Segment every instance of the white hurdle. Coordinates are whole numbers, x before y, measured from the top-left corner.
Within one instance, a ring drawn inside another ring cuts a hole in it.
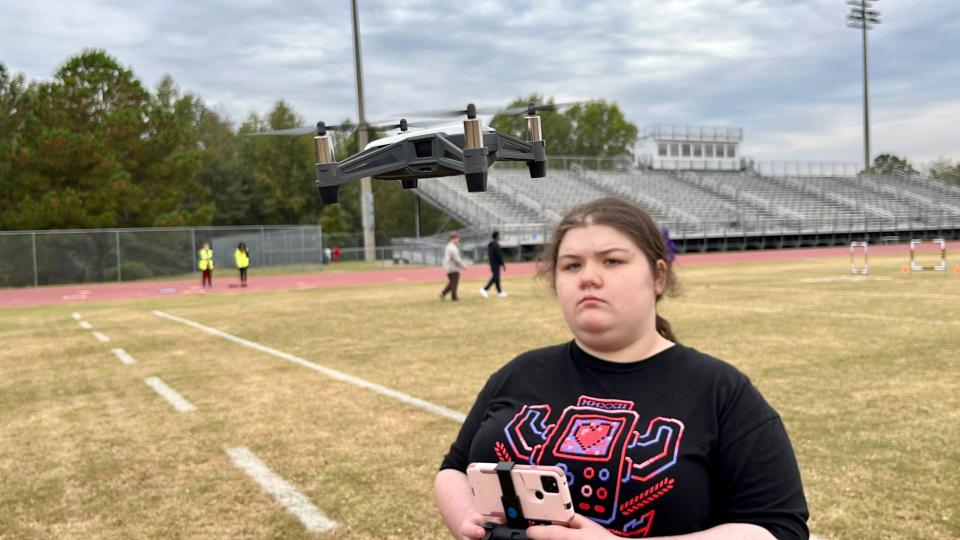
[[[850,248],[851,272],[853,274],[861,274],[865,275],[869,273],[868,256],[868,249],[869,241],[850,241]],[[855,248],[862,247],[863,249],[863,266],[857,266],[855,260]]]
[[[931,240],[915,239],[911,240],[910,245],[910,252],[909,269],[912,271],[943,271],[947,269],[946,250],[946,243],[944,239],[940,238]],[[935,244],[940,246],[940,262],[934,265],[920,265],[915,260],[915,250],[917,246],[923,244]]]

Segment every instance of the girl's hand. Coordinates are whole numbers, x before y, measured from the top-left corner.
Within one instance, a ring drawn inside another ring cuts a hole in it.
[[[476,512],[473,512],[463,519],[460,528],[460,534],[464,539],[475,540],[480,540],[486,535],[486,531],[483,527],[484,524],[489,522],[504,524],[506,519],[496,517],[484,516]]]
[[[567,527],[554,525],[546,526],[532,526],[527,529],[526,534],[532,540],[607,540],[617,538],[603,526],[577,513]]]

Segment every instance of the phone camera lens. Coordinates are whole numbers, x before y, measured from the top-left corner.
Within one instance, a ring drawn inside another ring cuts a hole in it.
[[[556,478],[549,476],[542,476],[541,481],[544,491],[551,493],[559,493],[559,487]]]
[[[538,500],[542,500],[544,497],[544,495],[542,491],[537,490],[536,492],[535,490],[535,495]]]

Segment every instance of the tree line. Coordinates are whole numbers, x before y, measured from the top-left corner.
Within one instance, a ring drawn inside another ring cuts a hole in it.
[[[918,173],[917,169],[905,157],[890,153],[882,153],[875,157],[873,163],[867,173],[903,175]],[[956,164],[950,160],[942,158],[933,162],[929,165],[928,172],[932,178],[948,183],[960,185],[960,164]]]
[[[311,137],[248,137],[253,133],[306,125],[303,118],[281,99],[265,114],[250,113],[239,125],[206,106],[198,94],[182,90],[168,74],[153,88],[147,88],[132,71],[102,49],[88,49],[68,59],[48,82],[27,81],[22,74],[11,74],[0,61],[0,230],[21,230],[222,225],[321,224],[327,233],[362,231],[358,181],[341,187],[340,205],[323,206],[314,186],[315,157]],[[561,112],[543,112],[543,129],[550,154],[609,156],[630,154],[638,128],[626,120],[616,105],[596,100]],[[399,182],[373,181],[377,233],[413,235],[415,194],[400,189]],[[448,215],[422,204],[421,227],[426,235],[450,224]],[[493,127],[523,138],[523,117],[494,117]],[[339,160],[357,151],[357,134],[337,134],[336,146]],[[551,101],[532,94],[509,105]]]

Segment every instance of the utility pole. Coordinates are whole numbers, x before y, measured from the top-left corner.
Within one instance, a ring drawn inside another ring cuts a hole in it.
[[[868,70],[868,45],[867,32],[880,22],[879,18],[880,12],[872,8],[872,3],[879,0],[848,0],[847,4],[851,6],[851,10],[847,17],[847,26],[862,30],[863,56],[863,83],[864,87],[863,98],[864,124],[864,155],[865,171],[870,169],[870,144],[869,111]]]
[[[355,66],[358,108],[358,125],[357,130],[358,152],[363,150],[367,143],[367,128],[365,117],[361,54],[359,28],[357,0],[351,0],[354,46]],[[368,176],[361,180],[361,196],[360,205],[361,209],[364,246],[364,260],[369,261],[376,261],[374,225],[374,200],[372,191],[371,180]]]
[[[414,195],[415,207],[415,230],[416,238],[419,242],[421,236],[420,217],[421,216],[420,209],[420,199],[419,195],[415,193]]]

